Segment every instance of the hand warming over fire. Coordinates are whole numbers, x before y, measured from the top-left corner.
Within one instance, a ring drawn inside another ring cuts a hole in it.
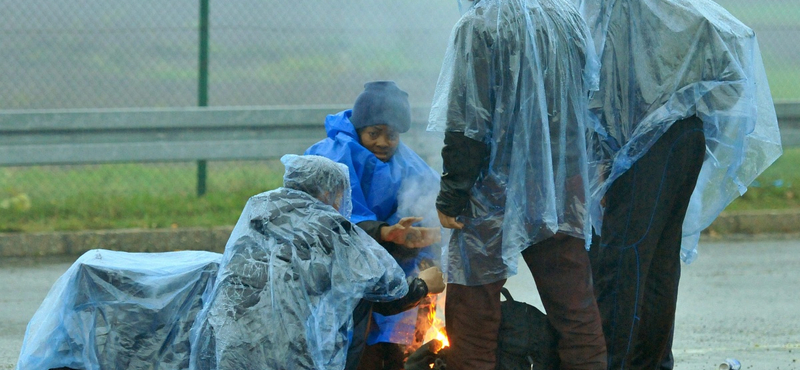
[[[420,217],[404,217],[397,224],[381,228],[381,238],[383,241],[392,242],[408,248],[423,248],[441,240],[440,228],[416,227],[411,224],[419,222],[424,218]]]
[[[429,294],[436,294],[440,293],[445,289],[446,285],[444,281],[444,275],[439,267],[434,266],[424,270],[419,273],[418,277],[424,281],[427,285]]]

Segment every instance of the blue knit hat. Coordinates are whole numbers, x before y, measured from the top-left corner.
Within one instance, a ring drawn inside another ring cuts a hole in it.
[[[377,81],[373,82],[369,82],[364,85],[365,90],[357,97],[353,107],[353,112],[350,120],[356,129],[377,125],[386,124],[401,133],[407,132],[410,128],[411,118],[410,106],[408,100],[408,94],[400,89],[393,81]]]

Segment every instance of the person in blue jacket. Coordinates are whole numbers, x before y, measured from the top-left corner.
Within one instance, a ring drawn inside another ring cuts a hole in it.
[[[328,137],[312,146],[304,153],[323,156],[347,166],[350,172],[353,208],[351,220],[387,249],[410,277],[439,260],[434,244],[441,240],[441,232],[435,214],[435,198],[438,191],[439,175],[412,150],[400,141],[400,134],[407,132],[412,124],[408,94],[391,81],[375,81],[366,83],[363,91],[357,98],[352,109],[327,116],[324,124]],[[361,323],[371,327],[359,368],[380,369],[401,369],[404,358],[405,346],[413,343],[418,310],[411,310],[397,315],[385,316],[373,312],[373,323]],[[431,217],[419,217],[430,211]]]

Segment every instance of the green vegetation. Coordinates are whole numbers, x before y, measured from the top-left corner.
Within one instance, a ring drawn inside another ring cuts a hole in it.
[[[207,194],[199,199],[196,195],[196,169],[193,163],[181,164],[126,164],[83,166],[0,168],[0,232],[28,232],[99,229],[233,226],[247,199],[254,194],[279,187],[282,181],[283,166],[276,160],[252,162],[209,162],[208,173]],[[739,211],[773,209],[800,209],[800,203],[795,188],[800,181],[797,165],[800,161],[800,148],[790,148],[752,184],[744,196],[734,201],[725,211]]]
[[[770,3],[736,0],[720,0],[716,2],[725,8],[729,12],[743,23],[753,28],[768,25],[774,27],[792,27],[797,25],[800,14],[800,3],[789,1],[774,1]]]
[[[765,60],[765,65],[770,91],[774,101],[796,101],[800,100],[800,69],[776,62],[770,63],[770,60]]]
[[[738,198],[727,207],[725,211],[769,210],[800,209],[800,199],[798,199],[797,188],[800,184],[800,173],[797,168],[800,161],[800,148],[784,148],[784,154],[771,166],[764,171],[749,187],[747,191],[742,197]]]
[[[277,161],[265,162],[213,162],[208,165],[207,194],[199,199],[196,195],[196,169],[193,164],[124,164],[89,166],[0,168],[0,232],[27,232],[94,229],[155,228],[234,225],[247,199],[254,194],[279,187],[282,181],[283,166]]]
[[[800,73],[792,61],[796,59],[800,49],[792,39],[797,37],[798,21],[800,17],[800,1],[780,1],[717,0],[717,2],[744,24],[755,30],[757,36],[772,94],[774,100],[800,100]]]

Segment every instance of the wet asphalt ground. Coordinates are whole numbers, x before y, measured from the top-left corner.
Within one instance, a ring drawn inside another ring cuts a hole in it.
[[[742,369],[800,369],[800,238],[777,240],[752,238],[747,240],[716,242],[701,242],[698,260],[690,265],[684,265],[679,296],[674,349],[677,369],[714,369],[727,358],[737,358],[742,364]],[[76,257],[49,257],[44,259],[30,258],[6,258],[0,262],[0,369],[14,369],[21,348],[26,326],[54,282],[68,269]],[[525,301],[542,308],[530,276],[522,263],[520,274],[510,279],[507,285],[515,299]]]

